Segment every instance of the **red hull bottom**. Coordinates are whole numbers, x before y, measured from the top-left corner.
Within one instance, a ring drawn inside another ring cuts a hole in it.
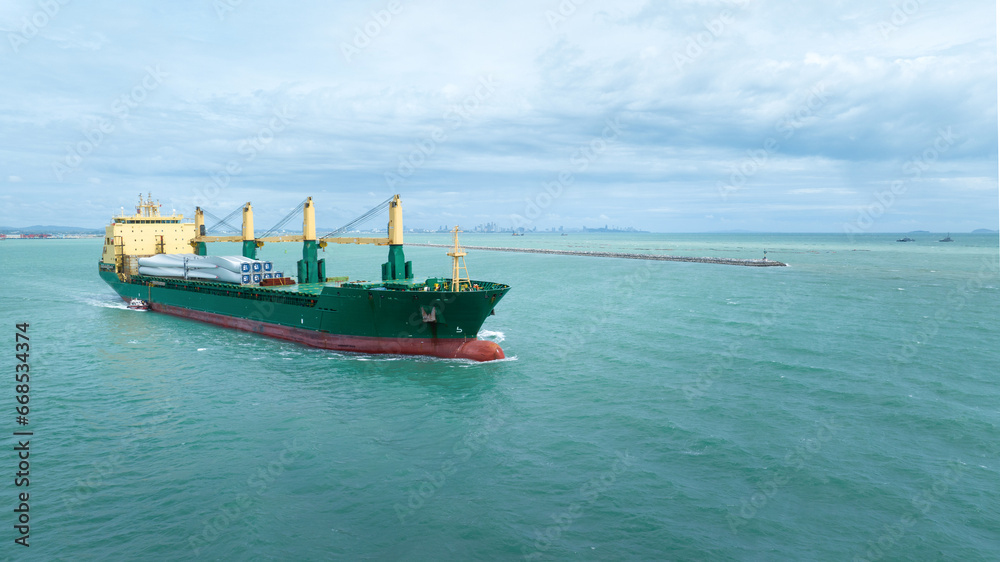
[[[332,350],[377,354],[425,355],[446,358],[456,358],[480,361],[488,361],[506,358],[501,347],[493,342],[475,339],[396,338],[386,337],[370,337],[338,335],[200,311],[151,302],[150,309],[154,311],[285,340],[301,343],[313,347]]]

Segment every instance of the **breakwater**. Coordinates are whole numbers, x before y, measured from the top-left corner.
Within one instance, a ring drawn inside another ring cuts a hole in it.
[[[705,263],[754,267],[783,267],[788,265],[777,261],[762,259],[747,259],[712,257],[696,257],[655,254],[648,254],[613,252],[561,250],[547,249],[500,247],[470,246],[461,246],[465,249],[510,252],[583,256],[649,260]],[[409,246],[452,248],[452,245],[422,243],[408,243]]]

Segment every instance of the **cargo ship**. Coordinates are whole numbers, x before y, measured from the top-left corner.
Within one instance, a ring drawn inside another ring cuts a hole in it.
[[[382,204],[389,214],[386,238],[316,236],[315,207],[311,197],[302,202],[303,234],[255,237],[252,204],[246,203],[242,208],[243,223],[241,236],[208,236],[202,208],[196,208],[193,223],[180,214],[160,215],[161,204],[141,195],[134,214],[126,215],[124,209],[107,224],[99,274],[124,301],[158,312],[330,350],[376,354],[422,355],[483,361],[502,359],[506,355],[497,343],[476,338],[481,328],[510,287],[502,283],[470,280],[455,226],[451,276],[414,281],[412,262],[405,260],[403,245],[402,204],[398,194]],[[388,260],[382,264],[381,281],[357,281],[326,277],[326,261],[317,254],[330,243],[388,246]],[[296,277],[263,270],[272,264],[258,259],[258,251],[265,243],[302,241],[302,259],[297,262]],[[241,256],[208,256],[207,243],[242,242]],[[232,270],[238,266],[250,267],[248,276]]]

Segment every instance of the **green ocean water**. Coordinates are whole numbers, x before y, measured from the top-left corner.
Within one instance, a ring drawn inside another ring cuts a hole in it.
[[[97,275],[101,239],[0,241],[2,329],[6,331],[5,454],[0,456],[1,555],[20,560],[359,560],[583,559],[588,560],[988,560],[1000,558],[1000,272],[997,235],[952,234],[955,243],[937,243],[944,233],[897,244],[895,235],[669,235],[665,234],[463,235],[463,244],[743,257],[767,256],[791,267],[770,268],[474,251],[467,258],[471,276],[513,286],[480,335],[500,342],[509,359],[487,364],[424,358],[372,356],[328,352],[150,312],[129,311]],[[14,323],[30,322],[30,411],[28,427],[15,424]],[[383,248],[328,247],[328,274],[368,280],[378,276]],[[450,271],[445,249],[407,248],[419,279]],[[30,487],[14,487],[16,430],[30,430]],[[30,490],[30,548],[15,545],[16,493]],[[293,272],[298,244],[266,245],[261,256]],[[411,234],[407,242],[448,243],[447,235]],[[212,245],[211,253],[238,254],[237,246]]]

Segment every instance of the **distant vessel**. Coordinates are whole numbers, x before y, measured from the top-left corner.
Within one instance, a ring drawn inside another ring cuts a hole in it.
[[[915,239],[908,237],[903,237],[905,238],[897,239],[897,242],[911,242],[916,241]]]
[[[146,309],[326,349],[370,353],[411,354],[486,361],[505,358],[503,351],[495,342],[476,339],[480,328],[510,287],[502,283],[469,280],[462,249],[458,244],[458,227],[454,229],[453,269],[450,276],[415,281],[411,262],[404,259],[402,212],[398,194],[370,212],[390,211],[386,238],[317,237],[312,197],[303,202],[303,234],[255,238],[251,204],[243,206],[243,236],[207,236],[202,209],[197,208],[194,222],[185,222],[182,215],[160,215],[160,204],[140,199],[135,215],[116,215],[108,226],[98,273],[133,309]],[[329,243],[388,245],[388,261],[382,264],[381,281],[354,281],[326,277],[326,262],[316,254]],[[269,242],[297,242],[303,243],[303,259],[298,262],[298,282],[272,270],[273,263],[257,259],[257,249]],[[242,242],[243,256],[208,256],[208,242]]]
[[[950,233],[948,233],[946,237],[942,239],[939,240],[939,242],[953,242],[953,240],[950,236]]]

